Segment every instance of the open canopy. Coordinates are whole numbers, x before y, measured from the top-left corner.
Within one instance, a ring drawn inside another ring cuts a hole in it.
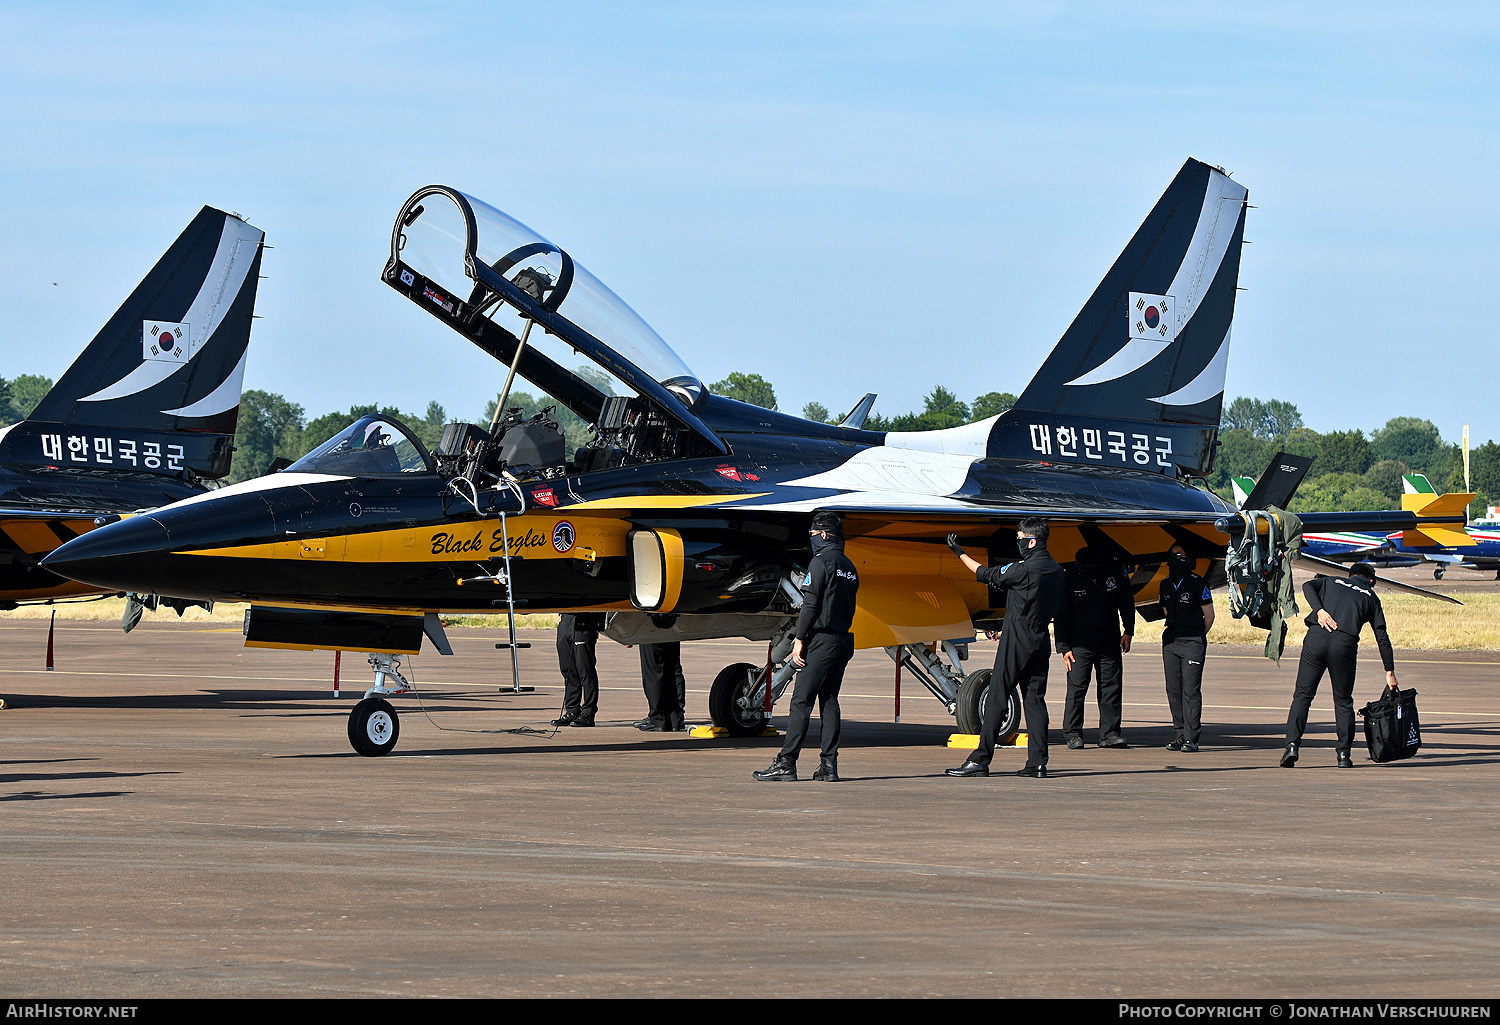
[[[724,444],[691,412],[703,393],[702,383],[663,339],[619,297],[560,248],[509,215],[459,190],[433,185],[417,191],[403,207],[393,228],[391,257],[384,274],[386,281],[508,365],[525,338],[518,373],[591,423],[597,422],[606,396],[634,392],[722,452]],[[541,329],[527,332],[528,321]]]

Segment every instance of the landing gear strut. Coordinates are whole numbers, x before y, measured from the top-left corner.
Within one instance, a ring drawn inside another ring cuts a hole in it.
[[[399,718],[395,709],[384,697],[408,692],[412,688],[400,672],[400,656],[382,653],[369,654],[368,662],[375,674],[375,685],[365,692],[365,697],[353,708],[348,721],[348,737],[355,751],[362,755],[377,756],[388,754],[395,747],[399,734]],[[387,686],[387,680],[395,680],[396,686]]]
[[[718,673],[710,689],[709,708],[712,723],[734,737],[760,736],[769,724],[766,696],[768,666],[737,662]],[[794,639],[796,620],[788,619],[772,642],[768,658],[770,665],[771,704],[780,699],[795,676],[798,667],[789,659]]]

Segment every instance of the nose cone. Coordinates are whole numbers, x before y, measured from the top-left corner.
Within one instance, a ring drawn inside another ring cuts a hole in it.
[[[45,568],[66,577],[106,589],[147,593],[165,593],[158,586],[165,571],[171,539],[167,529],[149,513],[124,519],[90,531],[62,545],[41,561]]]

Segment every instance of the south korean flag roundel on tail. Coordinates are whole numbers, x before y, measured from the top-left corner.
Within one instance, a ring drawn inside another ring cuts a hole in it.
[[[1129,292],[1129,338],[1134,339],[1148,339],[1159,342],[1172,342],[1178,330],[1176,303],[1173,297],[1134,292]]]
[[[186,363],[192,355],[190,325],[183,323],[143,321],[143,359],[177,363]]]

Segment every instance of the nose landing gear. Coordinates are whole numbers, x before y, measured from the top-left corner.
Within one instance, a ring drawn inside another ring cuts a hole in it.
[[[408,692],[412,688],[400,672],[400,656],[381,653],[369,654],[368,661],[375,674],[375,685],[365,692],[365,697],[353,708],[348,721],[348,737],[355,751],[364,756],[382,756],[393,750],[399,737],[399,717],[394,707],[384,697]],[[396,681],[397,686],[387,686],[387,679]]]

